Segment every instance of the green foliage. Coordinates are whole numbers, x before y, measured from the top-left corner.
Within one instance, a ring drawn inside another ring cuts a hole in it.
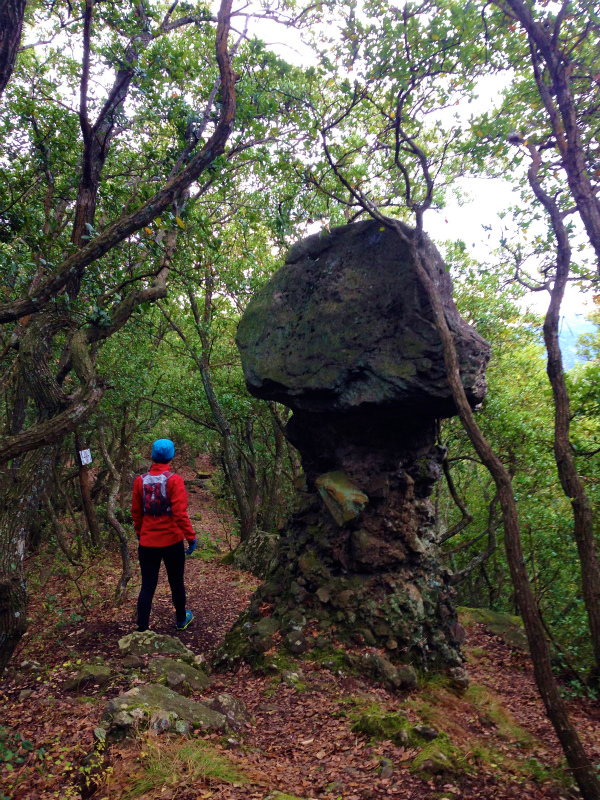
[[[10,773],[14,770],[14,766],[23,764],[34,749],[34,745],[28,740],[23,738],[20,732],[12,730],[0,725],[0,761]]]
[[[201,740],[165,741],[149,738],[144,742],[141,757],[143,766],[142,776],[134,778],[131,788],[127,790],[123,797],[130,800],[154,791],[160,791],[165,787],[172,789],[197,786],[200,782],[214,780],[226,783],[245,783],[246,779],[241,771],[226,757],[216,752],[210,744]]]

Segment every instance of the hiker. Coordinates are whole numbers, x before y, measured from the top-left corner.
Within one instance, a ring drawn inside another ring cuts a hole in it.
[[[148,630],[152,602],[158,580],[161,561],[164,561],[176,614],[176,630],[185,630],[194,618],[192,612],[186,609],[186,596],[184,582],[185,557],[191,555],[197,547],[196,536],[187,513],[188,498],[182,477],[170,471],[170,465],[175,453],[173,441],[161,438],[153,443],[151,468],[149,472],[137,477],[134,482],[131,512],[139,545],[138,552],[142,578],[142,584],[137,603],[137,615],[138,631]],[[184,538],[188,543],[188,549],[184,549]]]

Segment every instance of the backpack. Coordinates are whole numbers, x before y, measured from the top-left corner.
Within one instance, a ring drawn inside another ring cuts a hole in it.
[[[173,473],[169,472],[165,472],[157,475],[146,473],[141,476],[143,493],[142,500],[142,509],[144,515],[159,516],[172,514],[171,503],[167,494],[167,482]]]

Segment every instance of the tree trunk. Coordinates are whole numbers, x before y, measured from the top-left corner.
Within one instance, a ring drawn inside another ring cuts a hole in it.
[[[203,313],[201,318],[194,294],[188,286],[188,296],[201,346],[200,357],[189,343],[184,333],[163,309],[164,314],[172,327],[183,341],[199,369],[205,394],[223,443],[223,455],[234,495],[240,521],[240,539],[244,542],[256,529],[256,509],[252,507],[238,463],[238,455],[235,445],[234,435],[228,420],[224,414],[212,384],[209,358],[210,344],[207,332],[210,326],[213,284],[211,270],[208,266],[205,270],[205,292]]]
[[[544,322],[543,331],[547,354],[547,372],[552,388],[555,409],[554,422],[554,451],[560,482],[566,497],[570,499],[574,522],[574,533],[581,569],[583,597],[587,613],[595,661],[593,677],[596,681],[600,676],[600,566],[595,539],[593,510],[582,480],[579,476],[570,440],[570,401],[564,373],[559,338],[560,308],[569,276],[571,260],[571,251],[568,234],[560,210],[553,199],[542,188],[538,176],[542,158],[536,147],[529,145],[532,160],[528,173],[528,179],[534,193],[549,214],[557,245],[556,272],[550,303]]]
[[[0,5],[0,97],[1,97],[13,71],[20,44],[26,4],[26,0],[4,0]]]
[[[77,556],[73,553],[66,540],[62,525],[55,510],[50,496],[48,495],[45,501],[50,517],[55,537],[60,548],[67,559],[72,566],[82,566],[78,562]]]
[[[0,514],[0,676],[7,665],[18,643],[26,630],[27,606],[27,590],[23,572],[23,563],[28,533],[32,522],[47,491],[57,455],[57,447],[47,447],[23,456],[15,473],[7,465],[1,473],[0,506],[2,510]]]
[[[77,431],[75,437],[76,458],[79,465],[79,481],[83,510],[85,515],[89,530],[92,548],[99,551],[101,544],[101,537],[99,525],[92,500],[89,479],[88,466],[81,463],[80,452],[85,449],[84,440]]]
[[[126,533],[116,516],[116,505],[121,481],[121,477],[110,457],[105,442],[103,430],[99,427],[99,443],[103,456],[111,474],[112,480],[107,506],[107,516],[109,523],[115,532],[119,543],[122,561],[122,572],[115,591],[115,603],[120,604],[125,599],[127,586],[133,575],[128,542]]]
[[[477,453],[495,481],[501,508],[505,534],[505,547],[516,598],[523,620],[530,649],[536,683],[546,709],[547,714],[555,729],[570,768],[585,800],[600,800],[600,785],[575,729],[570,720],[563,700],[560,695],[552,670],[550,651],[537,605],[534,598],[522,553],[518,516],[510,475],[495,453],[477,425],[462,384],[457,353],[452,334],[447,323],[437,287],[430,275],[416,242],[408,240],[418,273],[432,307],[436,326],[443,345],[447,377],[461,421]],[[406,242],[406,235],[393,221],[387,220],[387,224],[397,230],[399,236]]]

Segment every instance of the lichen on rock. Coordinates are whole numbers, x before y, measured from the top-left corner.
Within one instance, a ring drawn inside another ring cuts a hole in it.
[[[192,727],[220,731],[227,730],[227,720],[224,715],[204,705],[182,696],[159,684],[146,684],[134,688],[109,701],[105,708],[102,720],[111,727],[128,727],[123,724],[123,713],[135,720],[138,727],[153,727],[160,732],[171,729],[177,720],[187,721]]]

